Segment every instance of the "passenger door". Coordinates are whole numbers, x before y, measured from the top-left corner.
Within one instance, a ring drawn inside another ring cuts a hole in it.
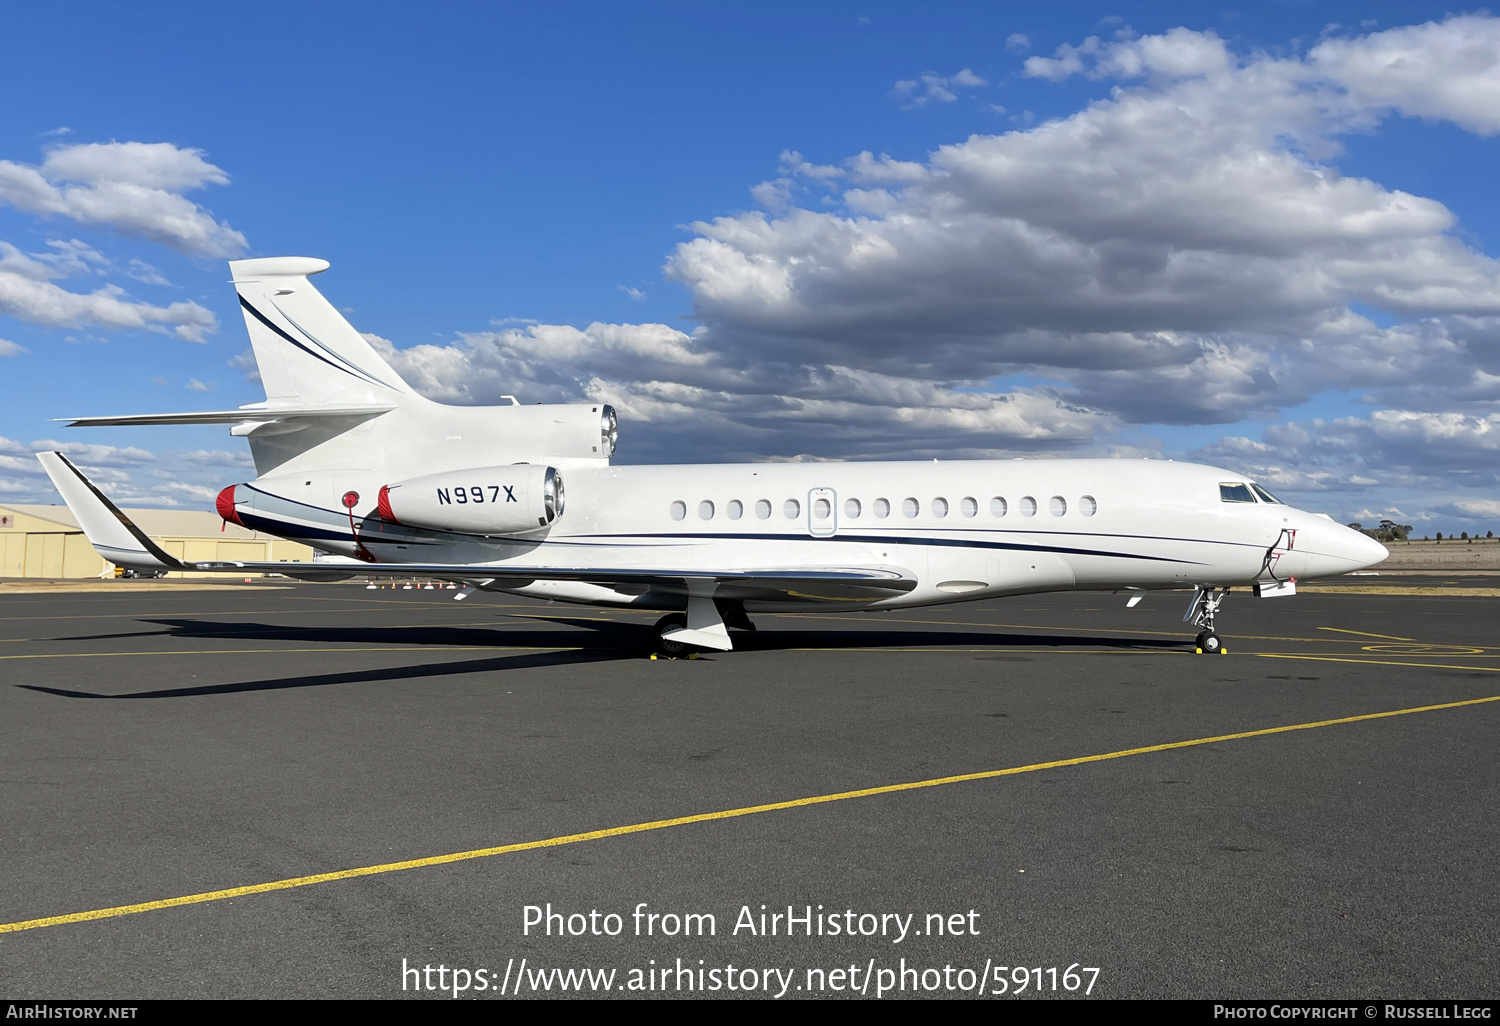
[[[814,488],[809,492],[807,502],[807,523],[808,531],[811,536],[821,538],[832,537],[836,534],[838,513],[836,492],[830,488]]]

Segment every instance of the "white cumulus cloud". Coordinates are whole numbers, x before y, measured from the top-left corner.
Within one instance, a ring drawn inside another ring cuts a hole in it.
[[[789,164],[779,182],[782,204],[691,225],[698,237],[676,247],[667,274],[690,288],[710,344],[940,380],[1038,373],[1071,386],[1076,403],[1133,422],[1215,423],[1293,406],[1324,389],[1427,389],[1429,404],[1463,384],[1476,400],[1497,373],[1494,321],[1500,314],[1500,263],[1454,234],[1458,218],[1439,201],[1340,173],[1334,161],[1345,132],[1374,130],[1395,105],[1396,85],[1380,96],[1334,76],[1333,40],[1301,59],[1235,54],[1214,33],[1175,29],[1159,35],[1070,45],[1027,63],[1031,74],[1055,78],[1083,72],[1125,84],[1077,113],[1029,128],[942,146],[920,162],[862,153],[844,162],[847,184],[835,209],[793,205],[800,179]],[[1467,18],[1337,42],[1342,68],[1358,54],[1424,50],[1433,61],[1458,46],[1469,56],[1460,76],[1481,83],[1500,68],[1500,58],[1471,40],[1488,37],[1500,20]],[[1360,303],[1396,317],[1398,324],[1384,329],[1354,311]],[[1446,110],[1434,101],[1422,109],[1435,118]]]
[[[924,72],[915,79],[901,80],[895,83],[893,92],[903,109],[919,108],[934,102],[949,103],[957,100],[957,90],[987,85],[987,80],[976,74],[970,68],[965,68],[952,75],[945,76],[932,72]]]
[[[1324,40],[1308,54],[1313,67],[1347,89],[1357,104],[1363,107],[1389,106],[1406,115],[1452,122],[1472,132],[1488,136],[1500,131],[1500,22],[1487,15],[1465,15],[1356,38]]]
[[[32,323],[55,327],[69,327],[87,325],[125,330],[138,329],[167,332],[187,341],[203,343],[218,328],[218,320],[212,312],[192,301],[176,301],[164,307],[133,300],[118,286],[107,284],[89,293],[73,293],[49,280],[60,273],[54,266],[26,255],[8,243],[0,242],[0,312]]]
[[[181,194],[208,185],[228,184],[226,172],[206,161],[201,150],[179,148],[169,143],[112,142],[64,146],[49,150],[40,166],[0,160],[0,200],[28,214],[64,216],[82,224],[109,226],[126,235],[144,239],[198,257],[227,257],[239,255],[246,249],[246,238]]]

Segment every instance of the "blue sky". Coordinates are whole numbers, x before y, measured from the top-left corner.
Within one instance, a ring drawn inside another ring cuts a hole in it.
[[[334,264],[316,283],[362,330],[392,341],[398,369],[445,401],[611,397],[623,411],[623,461],[1051,454],[1166,455],[1232,465],[1341,518],[1393,515],[1430,530],[1481,529],[1500,518],[1493,353],[1496,147],[1500,110],[1492,19],[1455,20],[1444,5],[1278,3],[1214,12],[1200,5],[755,5],[323,5],[257,15],[207,5],[38,5],[7,12],[9,47],[0,124],[0,234],[15,273],[79,296],[118,287],[125,302],[181,312],[133,330],[96,313],[62,313],[0,294],[0,501],[53,501],[28,452],[60,438],[125,501],[200,506],[216,488],[248,476],[242,445],[217,428],[62,431],[48,417],[230,407],[263,397],[234,360],[247,346],[223,261],[233,255],[315,254]],[[191,205],[218,236],[168,237],[123,192],[89,217],[15,198],[28,172],[62,190],[130,177],[107,169],[120,151],[71,147],[169,143],[174,177],[160,192]],[[1205,243],[1200,228],[1236,211],[1240,195],[1209,188],[1267,158],[1371,188],[1320,198],[1299,185],[1266,206],[1268,220]],[[1083,263],[1034,268],[1046,301],[989,304],[990,294],[1026,291],[1028,248],[1001,260],[990,220],[944,222],[944,205],[1065,237]],[[1144,253],[1206,260],[1200,302],[1181,290],[1147,312],[1137,308],[1161,281],[1098,304],[1091,266],[1114,288]],[[1196,121],[1150,138],[1124,116],[1129,101],[1160,112],[1180,97]],[[852,233],[895,254],[893,286],[837,247]],[[813,258],[830,263],[771,299],[749,276],[805,266]],[[1152,190],[1180,190],[1186,208],[1148,214],[1115,215]],[[1299,108],[1254,75],[1333,97]],[[1417,79],[1373,67],[1392,56],[1433,59]],[[1337,265],[1325,297],[1294,296],[1300,283]],[[1437,296],[1435,283],[1467,275],[1463,296]],[[1420,283],[1407,272],[1427,260],[1449,261]],[[1343,219],[1322,235],[1304,227],[1325,214]],[[1429,204],[1402,221],[1402,193]],[[1387,226],[1366,232],[1353,203]],[[1041,186],[1054,159],[1061,190]],[[665,361],[631,371],[649,350]]]

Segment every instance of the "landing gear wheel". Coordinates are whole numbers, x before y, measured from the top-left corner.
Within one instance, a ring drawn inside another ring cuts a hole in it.
[[[669,656],[679,656],[688,653],[691,647],[683,642],[663,637],[665,631],[687,627],[687,616],[682,613],[671,613],[658,620],[654,627],[656,637],[655,646],[659,653]]]
[[[1195,643],[1199,654],[1217,654],[1223,651],[1222,639],[1213,631],[1205,631],[1197,636]]]

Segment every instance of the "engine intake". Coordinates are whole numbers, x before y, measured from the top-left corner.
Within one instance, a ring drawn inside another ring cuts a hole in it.
[[[547,530],[562,514],[565,507],[565,490],[560,472],[549,466],[521,464],[443,472],[380,487],[377,505],[381,518],[409,527],[488,536],[523,535]]]

